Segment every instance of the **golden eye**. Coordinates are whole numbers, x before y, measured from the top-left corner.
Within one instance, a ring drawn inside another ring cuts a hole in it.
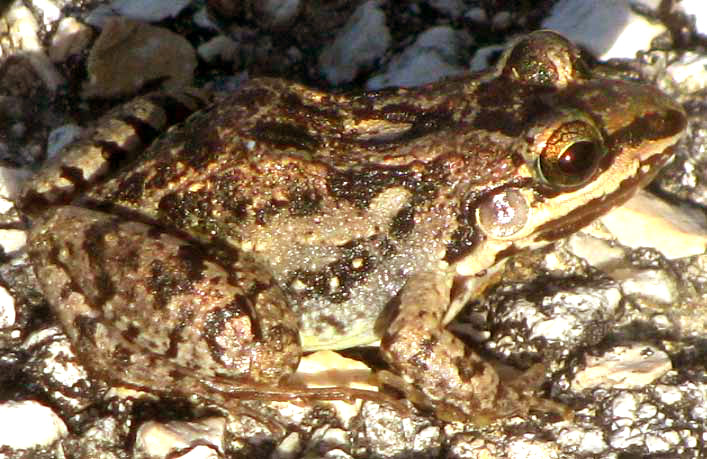
[[[561,125],[558,129],[556,129],[547,141],[545,147],[539,156],[537,166],[539,174],[546,183],[554,187],[563,188],[576,187],[584,184],[594,177],[599,167],[600,161],[605,154],[605,150],[598,131],[592,126],[582,121],[573,121]]]

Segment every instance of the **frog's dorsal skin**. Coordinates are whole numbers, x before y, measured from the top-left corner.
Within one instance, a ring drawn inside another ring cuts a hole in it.
[[[523,386],[502,383],[493,368],[443,327],[471,297],[479,294],[506,257],[520,250],[533,249],[573,232],[631,196],[667,162],[686,124],[683,109],[653,87],[629,82],[596,78],[583,64],[575,47],[554,32],[540,31],[518,40],[491,71],[449,79],[419,88],[335,95],[276,79],[254,79],[230,97],[188,118],[184,123],[157,138],[147,150],[117,172],[109,172],[110,157],[91,161],[74,148],[62,163],[49,166],[28,186],[22,205],[34,219],[29,245],[35,269],[47,298],[94,376],[160,393],[210,396],[208,380],[246,389],[282,384],[295,368],[302,350],[345,348],[380,341],[383,356],[402,377],[395,383],[422,405],[448,417],[494,418],[527,411],[531,402]]]

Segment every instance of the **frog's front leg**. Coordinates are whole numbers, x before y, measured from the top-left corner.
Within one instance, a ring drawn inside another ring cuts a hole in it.
[[[227,381],[234,386],[275,385],[295,370],[300,356],[297,322],[283,295],[269,274],[246,254],[232,249],[207,246],[166,233],[148,224],[79,207],[67,206],[52,210],[33,225],[29,239],[29,247],[36,273],[49,302],[72,340],[81,360],[93,376],[110,382],[168,394],[185,395],[202,391],[199,381]]]
[[[523,403],[523,393],[502,382],[493,366],[473,351],[443,326],[443,320],[450,301],[452,278],[444,273],[420,273],[410,278],[398,296],[399,305],[392,321],[382,339],[381,350],[384,357],[395,370],[402,375],[406,386],[403,390],[416,389],[423,393],[427,405],[435,408],[440,416],[453,419],[464,418],[482,421],[527,411],[527,400]]]

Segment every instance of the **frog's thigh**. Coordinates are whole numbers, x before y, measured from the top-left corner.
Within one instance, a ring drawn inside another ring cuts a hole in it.
[[[514,401],[518,395],[509,393],[509,388],[502,387],[495,369],[450,332],[443,327],[443,319],[450,301],[451,281],[442,274],[432,273],[421,273],[409,279],[399,296],[400,303],[397,313],[383,337],[381,348],[384,358],[400,373],[406,381],[422,391],[432,405],[442,410],[448,409],[461,411],[465,416],[504,415],[504,411],[512,411],[516,409]]]
[[[128,384],[151,387],[177,385],[184,374],[205,379],[214,377],[225,378],[244,385],[255,383],[275,384],[295,370],[300,354],[296,321],[281,292],[268,274],[250,259],[235,251],[230,251],[225,255],[211,255],[205,248],[163,233],[147,225],[76,207],[67,207],[57,209],[30,232],[30,249],[37,275],[47,298],[89,369],[107,379]]]

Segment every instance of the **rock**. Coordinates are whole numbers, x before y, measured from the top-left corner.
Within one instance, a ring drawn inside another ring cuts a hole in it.
[[[295,19],[299,13],[302,6],[300,0],[263,0],[265,1],[254,2],[255,14],[259,24],[268,29],[277,29],[289,26]]]
[[[619,345],[600,356],[586,356],[585,363],[585,368],[578,372],[574,377],[571,384],[572,390],[579,392],[586,389],[601,388],[608,389],[612,388],[619,389],[637,389],[650,384],[672,369],[672,365],[669,356],[664,352],[651,346],[637,344],[629,347]]]
[[[374,392],[378,392],[378,387],[371,384],[371,369],[360,361],[344,357],[334,351],[318,351],[303,357],[300,362],[297,371],[292,377],[292,383],[304,385],[309,388],[334,387],[347,387]],[[362,400],[356,399],[352,404],[342,400],[334,400],[321,402],[333,407],[345,425],[360,412]]]
[[[342,84],[352,81],[360,72],[364,68],[369,66],[384,55],[391,43],[390,33],[385,23],[385,15],[380,6],[380,2],[375,0],[369,0],[357,8],[344,27],[339,31],[334,42],[325,48],[320,55],[318,64],[321,72],[332,85]]]
[[[49,52],[50,59],[54,62],[64,62],[69,56],[79,54],[88,46],[93,35],[92,29],[86,25],[71,17],[66,17],[60,21],[56,31],[52,37]]]
[[[575,43],[585,46],[602,60],[614,58],[635,58],[637,51],[650,49],[651,41],[667,29],[662,24],[649,21],[643,16],[636,14],[632,9],[629,0],[598,0],[591,2],[583,0],[561,0],[554,5],[550,14],[542,23],[542,27],[554,30],[564,35]]]
[[[163,28],[121,18],[114,18],[109,20],[91,50],[88,61],[89,80],[83,87],[83,97],[116,97],[134,93],[148,83],[161,82],[163,87],[172,88],[190,85],[197,64],[195,51],[189,42],[183,37]]]
[[[6,255],[9,254],[14,254],[26,246],[26,231],[15,229],[0,229],[0,246]]]
[[[47,141],[47,158],[49,159],[54,157],[62,148],[78,139],[82,131],[80,126],[73,124],[66,124],[55,129],[50,132]]]
[[[669,259],[675,259],[704,253],[707,248],[707,225],[703,214],[689,211],[670,204],[642,190],[628,202],[600,218],[602,222],[621,244],[632,248],[645,247],[654,248],[662,253]]]
[[[48,446],[67,434],[67,429],[63,421],[50,409],[35,401],[28,400],[20,402],[11,401],[0,404],[0,446],[18,450]]]
[[[464,12],[465,5],[462,0],[426,0],[430,5],[442,13],[452,18],[458,18],[462,16]]]
[[[150,457],[160,458],[169,457],[199,458],[216,457],[217,452],[223,454],[224,446],[224,439],[226,420],[220,417],[202,419],[197,422],[170,422],[164,424],[152,421],[147,422],[140,426],[137,433],[135,444],[136,455],[142,453]],[[174,451],[184,451],[188,449],[192,452],[200,446],[204,447],[194,455],[184,456],[175,456]]]
[[[31,173],[27,170],[0,166],[0,198],[14,198],[18,193],[24,182],[25,182]],[[6,199],[2,199],[6,202],[0,202],[0,213],[3,213],[11,208],[11,204],[8,206]]]
[[[704,90],[707,86],[707,56],[695,52],[685,51],[680,57],[679,61],[672,61],[666,70],[669,77],[678,85],[682,87],[684,91],[693,93]]]
[[[675,6],[680,9],[686,14],[694,17],[696,29],[698,33],[704,36],[707,35],[707,9],[704,0],[682,0]]]
[[[237,42],[230,38],[224,35],[219,35],[215,37],[199,46],[197,50],[198,55],[205,61],[211,63],[220,60],[224,62],[232,62],[236,60],[240,48]]]
[[[190,0],[113,0],[109,7],[118,15],[131,19],[147,22],[157,22],[169,18],[176,17],[185,7],[191,3]]]
[[[641,269],[625,268],[610,271],[609,275],[620,283],[624,293],[628,295],[638,295],[656,302],[668,305],[673,304],[678,301],[679,297],[678,287],[675,279],[670,276],[665,270],[657,269]]]
[[[464,67],[460,64],[460,57],[470,44],[471,40],[467,35],[457,31],[448,26],[437,26],[429,29],[419,35],[416,41],[398,56],[390,62],[385,72],[370,79],[367,83],[367,89],[378,89],[390,86],[416,86],[435,81],[447,76],[459,74],[465,71]]]
[[[16,1],[4,14],[0,19],[5,24],[0,24],[0,30],[6,28],[7,40],[11,45],[7,50],[4,43],[0,42],[0,58],[9,53],[27,59],[48,90],[54,91],[61,85],[65,83],[63,76],[58,72],[45,53],[39,37],[39,25],[29,9]]]
[[[55,0],[28,0],[26,3],[32,6],[30,6],[42,20],[44,27],[49,28],[55,22],[61,18],[62,14],[59,3]]]
[[[15,323],[16,318],[15,301],[11,294],[10,294],[4,286],[0,286],[0,329],[12,327]]]

